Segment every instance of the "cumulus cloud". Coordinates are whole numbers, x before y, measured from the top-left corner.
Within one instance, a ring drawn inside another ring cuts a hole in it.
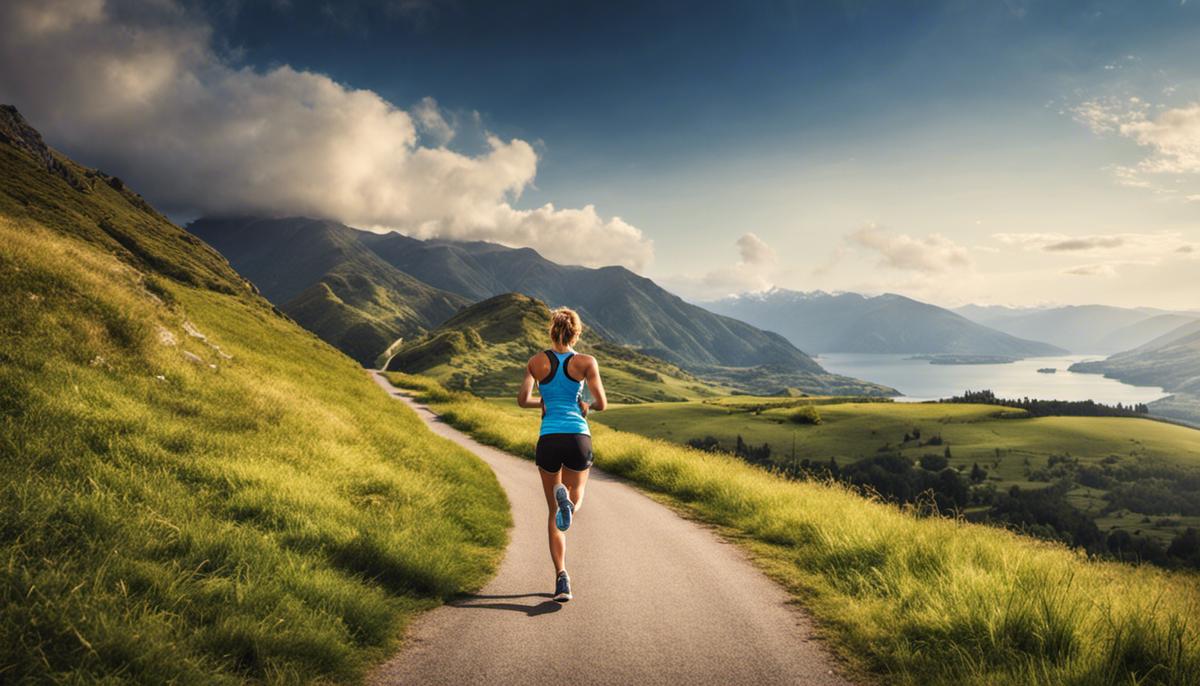
[[[764,241],[752,232],[743,235],[736,241],[741,257],[740,265],[752,267],[773,264],[777,258],[775,251]]]
[[[1192,175],[1200,173],[1200,102],[1174,108],[1155,107],[1136,97],[1124,99],[1108,98],[1086,101],[1073,109],[1074,118],[1090,128],[1094,133],[1116,135],[1130,140],[1147,151],[1147,155],[1133,166],[1119,165],[1112,167],[1117,181],[1123,185],[1148,188],[1173,195],[1175,190],[1155,185],[1150,179],[1155,175]]]
[[[972,261],[966,248],[939,234],[918,237],[891,232],[874,224],[870,224],[848,235],[846,239],[851,245],[877,255],[879,266],[898,270],[929,274],[933,274],[971,266]]]
[[[777,254],[769,245],[754,233],[748,232],[737,239],[735,244],[739,252],[739,260],[734,264],[707,272],[700,276],[675,276],[662,279],[668,287],[689,297],[700,300],[711,299],[742,293],[763,291],[772,287],[778,266]]]
[[[439,108],[435,99],[427,96],[420,101],[412,109],[412,114],[420,131],[436,145],[445,145],[453,139],[456,133],[455,126],[448,121]]]
[[[0,100],[17,105],[51,142],[85,161],[121,175],[166,211],[180,215],[219,214],[309,215],[332,218],[359,227],[389,227],[417,235],[480,239],[535,248],[553,260],[590,265],[619,264],[641,270],[652,260],[653,244],[636,228],[615,217],[604,219],[593,207],[517,209],[512,204],[536,177],[538,157],[529,142],[488,136],[485,151],[471,156],[444,147],[454,137],[454,125],[429,98],[406,112],[371,91],[353,88],[320,74],[283,65],[263,71],[234,64],[213,49],[210,25],[172,0],[15,0],[0,4]]]

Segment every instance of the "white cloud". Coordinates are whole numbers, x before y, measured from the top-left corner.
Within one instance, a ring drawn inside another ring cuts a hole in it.
[[[762,291],[772,287],[778,264],[777,254],[768,244],[751,231],[736,239],[735,243],[739,251],[740,258],[735,264],[708,272],[699,277],[689,276],[666,277],[662,280],[667,287],[688,297],[699,300],[713,299],[735,294]]]
[[[1131,140],[1148,153],[1134,165],[1113,165],[1112,172],[1121,185],[1151,189],[1167,195],[1176,195],[1174,189],[1157,185],[1150,179],[1157,175],[1200,175],[1200,102],[1174,108],[1153,107],[1143,100],[1135,97],[1126,99],[1109,98],[1086,101],[1072,110],[1075,119],[1089,127],[1094,133],[1115,135]]]
[[[1003,244],[1025,250],[1064,254],[1118,255],[1123,259],[1136,259],[1141,262],[1163,259],[1174,253],[1187,252],[1179,249],[1191,246],[1182,233],[1173,231],[1148,233],[1076,234],[1030,232],[1024,233],[995,233],[992,237]]]
[[[932,234],[922,237],[893,233],[874,224],[870,224],[848,235],[846,239],[851,245],[877,255],[879,266],[899,270],[929,274],[945,272],[953,269],[970,267],[973,263],[966,248],[939,234]]]
[[[1066,269],[1062,272],[1067,275],[1082,276],[1114,277],[1117,274],[1116,267],[1111,264],[1091,264],[1087,265],[1082,265]]]
[[[653,246],[638,229],[616,218],[604,219],[590,205],[581,209],[515,209],[511,203],[535,180],[538,158],[533,146],[523,140],[488,137],[486,151],[472,157],[446,148],[455,131],[432,99],[423,100],[409,112],[396,107],[372,91],[355,89],[317,73],[280,66],[263,72],[231,63],[212,48],[210,25],[171,0],[17,0],[0,4],[0,100],[16,105],[51,142],[88,162],[120,175],[167,211],[179,214],[222,214],[307,215],[327,217],[358,226],[388,227],[424,236],[468,237],[536,248],[551,259],[594,266],[615,263],[642,270],[652,259]]]
[[[736,241],[741,257],[740,265],[751,267],[762,266],[773,264],[777,258],[776,252],[754,233],[750,232],[743,235]]]
[[[436,145],[443,146],[450,142],[454,137],[456,132],[455,128],[444,116],[434,98],[426,96],[413,107],[412,112],[418,127],[423,134],[432,140]]]
[[[1141,170],[1153,173],[1200,173],[1200,102],[1185,107],[1165,110],[1152,119],[1144,117],[1120,126],[1121,135],[1131,138],[1140,145],[1150,149],[1153,154],[1138,165]]]

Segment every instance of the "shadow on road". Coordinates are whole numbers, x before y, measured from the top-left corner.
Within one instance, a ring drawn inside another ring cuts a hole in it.
[[[562,608],[562,604],[551,600],[553,594],[547,593],[530,593],[526,594],[492,595],[470,595],[448,603],[450,606],[462,608],[471,608],[503,610],[522,612],[531,617],[555,612]],[[524,598],[534,599],[541,598],[545,600],[531,604],[496,602],[477,602],[484,601],[511,599],[521,599]]]

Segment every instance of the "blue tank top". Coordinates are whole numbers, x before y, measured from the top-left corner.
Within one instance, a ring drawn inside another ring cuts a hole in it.
[[[589,427],[580,410],[578,403],[583,389],[584,381],[571,379],[567,373],[567,363],[576,353],[557,353],[551,349],[544,352],[550,360],[551,372],[539,382],[539,390],[546,411],[541,423],[540,435],[553,434],[581,434],[590,435]]]

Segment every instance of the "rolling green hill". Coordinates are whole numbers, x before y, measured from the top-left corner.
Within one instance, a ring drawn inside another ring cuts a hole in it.
[[[368,367],[397,338],[415,336],[446,319],[467,302],[465,298],[434,288],[392,267],[359,242],[356,231],[336,222],[308,219],[287,219],[203,218],[188,225],[188,230],[198,235],[230,259],[234,266],[257,285],[264,295],[303,326]]]
[[[425,374],[456,390],[468,390],[482,396],[515,396],[520,384],[524,367],[530,357],[548,346],[546,329],[550,314],[546,304],[524,295],[511,293],[497,296],[466,308],[432,331],[401,346],[389,362],[388,370]],[[669,363],[616,344],[586,330],[577,350],[596,356],[604,375],[611,402],[628,403],[659,401],[677,401],[721,395],[730,390],[701,380]]]
[[[799,348],[814,353],[839,352],[903,354],[930,354],[1001,355],[1011,357],[1029,357],[1064,354],[1065,350],[1049,344],[1018,338],[971,321],[951,311],[894,294],[869,297],[854,293],[795,292],[784,289],[774,289],[764,293],[748,293],[702,304],[713,311],[780,333]]]
[[[0,109],[0,681],[7,683],[338,683],[358,680],[368,665],[390,654],[414,613],[484,583],[505,544],[508,516],[506,498],[484,463],[429,432],[418,418],[382,393],[351,360],[276,312],[214,250],[170,223],[115,178],[76,164],[48,148],[13,109]]]

